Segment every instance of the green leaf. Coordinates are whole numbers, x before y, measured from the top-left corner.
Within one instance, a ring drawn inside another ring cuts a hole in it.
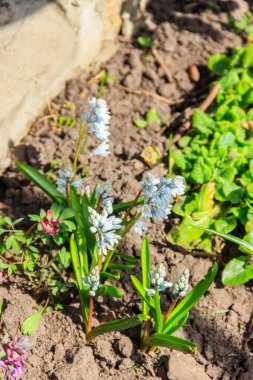
[[[250,231],[243,237],[243,241],[251,245],[252,248],[253,246],[253,231]],[[249,254],[253,254],[252,249],[248,249],[242,246],[240,246],[240,250],[245,253]]]
[[[54,184],[50,182],[47,178],[38,171],[29,165],[25,163],[19,162],[21,161],[16,161],[16,164],[26,177],[28,178],[38,186],[47,194],[53,199],[57,201],[57,202],[64,201],[65,201],[65,197],[59,192],[57,190]]]
[[[175,325],[170,328],[166,333],[166,334],[171,335],[178,330],[183,326],[184,326],[187,321],[189,317],[189,313],[190,312],[186,313],[184,317]]]
[[[208,135],[212,134],[216,124],[214,120],[204,112],[200,111],[199,109],[195,109],[193,115],[192,126],[195,131]]]
[[[217,263],[214,263],[212,267],[206,276],[187,294],[175,308],[170,315],[166,322],[164,326],[163,332],[166,333],[180,321],[183,319],[186,314],[192,309],[205,293],[208,289],[212,283],[217,273],[218,269]]]
[[[236,285],[243,284],[247,282],[251,279],[253,279],[253,265],[248,265],[249,259],[249,257],[245,256],[239,256],[239,257],[232,259],[225,267],[222,274],[222,281],[224,285]]]
[[[25,319],[21,326],[21,333],[27,335],[31,335],[36,332],[38,328],[41,321],[42,313],[43,312],[39,312],[32,315]]]
[[[147,36],[141,36],[137,38],[137,41],[139,45],[143,48],[151,48],[155,46],[155,45],[151,37]]]
[[[180,351],[186,353],[191,353],[191,354],[197,351],[197,347],[196,344],[187,340],[173,336],[165,334],[154,334],[148,338],[144,343],[149,346],[156,346],[165,347],[169,349]]]
[[[208,59],[208,66],[209,70],[214,72],[214,73],[218,75],[222,75],[224,72],[225,71],[229,69],[229,66],[230,60],[226,55],[222,54],[217,54],[210,56]]]
[[[151,270],[151,257],[150,250],[149,241],[147,237],[146,236],[143,240],[141,252],[142,281],[142,284],[144,288],[150,288],[150,284],[149,273]],[[144,314],[148,314],[149,312],[149,308],[148,304],[144,301],[142,301],[142,313]]]
[[[228,233],[232,231],[236,228],[237,224],[237,221],[235,217],[234,216],[231,216],[227,217],[221,217],[217,220],[215,221],[214,226],[216,231],[224,233]]]
[[[131,264],[124,264],[110,263],[108,266],[109,269],[120,270],[129,270],[134,269],[135,265]]]
[[[133,122],[134,125],[139,128],[146,128],[148,125],[147,121],[146,121],[142,119],[134,119]]]
[[[157,288],[156,293],[154,298],[155,302],[155,309],[152,314],[153,314],[155,323],[155,327],[156,333],[161,333],[163,329],[163,317],[162,315],[160,301],[159,291]]]
[[[245,51],[241,59],[243,67],[246,68],[252,67],[253,65],[253,45],[251,45],[247,47],[246,46]]]
[[[65,208],[61,213],[60,215],[60,219],[63,220],[73,218],[76,214],[76,213],[73,209],[69,208]]]
[[[197,198],[198,206],[198,211],[203,211],[212,209],[214,205],[214,198],[215,190],[214,183],[210,182],[208,183],[203,185],[200,190],[199,194]]]
[[[121,319],[119,319],[102,324],[92,329],[92,330],[88,335],[86,338],[89,343],[99,335],[113,331],[118,331],[126,329],[131,328],[142,323],[142,321],[149,319],[149,316],[142,314],[140,314],[133,317]]]
[[[80,266],[79,254],[76,242],[73,233],[70,238],[70,250],[71,254],[72,262],[73,267],[77,283],[79,289],[83,288],[82,277],[81,264]]]
[[[111,285],[101,285],[99,288],[97,295],[101,295],[105,294],[109,296],[118,298],[122,298],[122,293],[115,287]]]
[[[119,259],[126,262],[134,264],[138,264],[140,260],[132,256],[122,253],[117,252],[117,253],[113,255],[113,259],[116,260],[114,259]]]
[[[161,121],[161,120],[157,111],[155,108],[151,108],[146,114],[146,118],[145,116],[147,122],[150,123],[160,123]]]
[[[197,226],[194,227],[209,233],[217,235],[238,245],[247,249],[248,250],[253,254],[253,245],[243,240],[232,235],[218,232],[212,229],[204,228]]]
[[[111,279],[114,280],[118,281],[120,278],[120,273],[116,273],[112,274],[108,272],[101,272],[100,275],[101,280]]]
[[[142,282],[143,286],[149,288],[150,286],[149,272],[151,271],[151,255],[150,250],[149,241],[147,237],[143,238],[141,253],[142,274]]]
[[[139,294],[148,305],[149,307],[154,309],[155,308],[155,304],[153,299],[149,296],[144,288],[140,282],[135,276],[132,275],[130,276],[132,283],[138,292]]]

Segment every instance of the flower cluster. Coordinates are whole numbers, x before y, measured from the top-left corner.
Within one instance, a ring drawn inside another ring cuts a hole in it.
[[[74,180],[73,181],[75,173],[74,172],[71,167],[67,167],[64,171],[61,169],[58,170],[59,179],[58,177],[56,181],[57,185],[57,190],[63,194],[66,195],[66,190],[69,185],[77,188],[81,188],[83,184],[83,182],[81,178]]]
[[[187,268],[181,275],[174,285],[172,290],[172,294],[179,297],[183,297],[186,294],[189,287],[189,271]]]
[[[151,284],[152,286],[153,284],[154,289],[150,288],[152,289],[145,288],[149,296],[154,296],[157,290],[160,292],[168,288],[172,287],[173,284],[169,282],[165,281],[166,273],[165,268],[163,264],[159,264],[161,265],[153,271],[149,272],[149,277]]]
[[[157,289],[160,292],[168,288],[172,288],[172,293],[173,295],[178,297],[182,297],[186,294],[189,287],[189,270],[187,269],[183,272],[179,278],[174,284],[170,282],[165,281],[166,273],[165,268],[163,264],[160,264],[160,266],[154,269],[156,270],[149,272],[149,277],[151,284],[154,287],[150,289],[146,288],[145,289],[148,295],[153,297],[155,294]]]
[[[104,184],[98,185],[96,189],[96,193],[99,199],[103,205],[105,205],[109,202],[113,203],[114,198],[109,196],[109,195],[111,188],[111,183],[108,179]]]
[[[92,269],[91,270],[87,278],[85,277],[83,277],[83,284],[88,287],[90,288],[89,293],[89,294],[91,297],[95,297],[95,294],[99,286],[99,271],[98,266],[97,266]]]
[[[184,178],[180,176],[176,176],[175,178],[170,178],[168,179],[164,177],[158,178],[154,177],[151,173],[148,173],[145,179],[139,183],[144,193],[144,204],[139,207],[138,211],[140,214],[140,218],[135,222],[134,229],[135,232],[141,235],[147,228],[146,224],[150,218],[155,222],[159,222],[168,218],[168,216],[171,212],[172,204],[176,197],[183,195],[185,191]]]
[[[0,366],[5,369],[8,374],[13,378],[15,378],[23,375],[23,370],[25,362],[25,359],[28,353],[31,348],[31,344],[30,344],[27,336],[21,335],[16,335],[12,341],[9,340],[8,336],[5,337],[3,342],[1,342],[1,346],[2,350],[1,355]]]
[[[98,139],[103,142],[94,149],[93,154],[99,156],[106,156],[110,154],[108,150],[109,146],[109,142],[108,137],[110,135],[109,128],[109,122],[111,117],[106,103],[105,101],[101,99],[92,98],[88,100],[89,109],[86,113],[84,117],[84,123],[88,125],[88,132],[94,135]]]
[[[40,222],[44,232],[47,233],[48,233],[53,237],[55,236],[58,230],[58,224],[63,222],[61,220],[52,217],[53,212],[52,210],[48,210],[46,214],[46,217],[41,220]]]
[[[118,230],[122,229],[122,219],[111,215],[112,211],[112,202],[107,202],[101,214],[100,214],[95,210],[93,208],[89,207],[90,216],[89,221],[92,225],[90,231],[96,235],[96,239],[98,247],[99,253],[100,254],[106,255],[108,250],[112,250],[122,237],[120,235],[115,233]]]

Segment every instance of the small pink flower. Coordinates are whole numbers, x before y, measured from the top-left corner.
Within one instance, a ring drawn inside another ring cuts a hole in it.
[[[27,356],[28,352],[31,348],[32,347],[29,341],[29,337],[25,335],[22,335],[16,334],[11,345],[12,350],[16,352],[19,355],[25,357]]]
[[[40,222],[42,226],[44,232],[49,234],[54,237],[56,234],[58,230],[57,222],[58,223],[62,223],[62,221],[56,218],[54,218],[52,217],[53,211],[48,209],[46,217],[41,220]]]
[[[4,350],[5,348],[6,355],[6,359],[4,360],[0,360],[0,366],[4,368],[10,376],[14,378],[19,377],[23,375],[24,362],[23,358],[16,353],[14,352],[16,351],[12,352],[8,345],[3,345]]]

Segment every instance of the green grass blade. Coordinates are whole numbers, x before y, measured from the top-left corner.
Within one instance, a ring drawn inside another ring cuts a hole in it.
[[[184,353],[193,353],[197,351],[197,347],[196,344],[187,340],[169,335],[165,334],[154,334],[151,336],[146,340],[145,341],[145,345],[151,346],[156,346],[165,347],[169,349],[172,349],[180,351]]]
[[[47,194],[53,199],[58,202],[66,201],[64,195],[57,191],[56,186],[51,182],[42,174],[34,168],[27,164],[19,161],[16,161],[16,163],[17,167],[21,170],[23,174],[39,187]]]
[[[253,245],[243,240],[232,235],[228,234],[221,233],[214,230],[195,226],[195,228],[197,228],[203,230],[208,233],[217,235],[236,244],[245,248],[251,251],[253,255]]]
[[[208,289],[212,283],[218,271],[218,266],[215,262],[212,267],[206,276],[187,294],[172,312],[169,317],[164,326],[163,332],[166,333],[172,328],[181,320],[184,318],[185,314],[189,312],[195,305],[200,299]]]
[[[149,307],[154,309],[155,307],[155,303],[153,299],[149,296],[144,288],[138,279],[133,275],[130,276],[133,286],[135,287],[139,294],[142,298],[148,305]]]
[[[92,329],[92,331],[88,334],[87,338],[87,342],[91,341],[99,335],[113,331],[118,331],[126,329],[131,328],[142,323],[143,320],[149,319],[149,316],[141,314],[140,314],[133,317],[121,319],[119,319],[102,324]]]

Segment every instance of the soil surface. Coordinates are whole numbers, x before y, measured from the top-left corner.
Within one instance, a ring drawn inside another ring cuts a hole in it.
[[[184,109],[197,103],[208,91],[208,82],[211,78],[206,68],[207,58],[214,53],[225,52],[243,42],[228,28],[227,11],[237,16],[247,5],[242,1],[179,1],[157,0],[151,2],[146,17],[146,25],[149,34],[155,36],[158,50],[174,78],[174,83],[168,83],[166,76],[151,54],[140,49],[135,42],[127,41],[121,43],[117,53],[104,67],[110,75],[116,76],[116,83],[112,86],[105,86],[102,97],[108,102],[112,115],[110,144],[112,155],[102,159],[94,157],[87,158],[95,142],[89,142],[86,155],[78,162],[83,169],[89,162],[89,176],[87,183],[96,183],[102,180],[111,179],[115,198],[126,201],[133,199],[138,191],[138,182],[150,169],[139,156],[146,146],[157,146],[162,153],[164,162],[167,161],[167,135],[172,132],[171,120]],[[193,340],[198,344],[199,352],[195,357],[163,349],[154,354],[142,355],[138,350],[139,328],[105,335],[99,338],[92,344],[86,345],[78,299],[74,299],[62,312],[54,311],[44,317],[38,331],[31,339],[33,347],[28,359],[24,378],[30,380],[65,380],[148,379],[179,380],[250,380],[253,376],[253,339],[249,329],[249,323],[252,316],[252,282],[245,286],[223,287],[218,276],[210,290],[191,313],[187,326],[180,332],[180,336]],[[99,83],[88,84],[98,71],[91,73],[83,72],[76,78],[68,82],[64,90],[49,106],[34,125],[26,138],[17,146],[12,149],[13,160],[18,159],[28,163],[45,172],[49,171],[52,160],[58,159],[56,167],[73,159],[74,143],[77,139],[78,129],[65,126],[58,127],[52,118],[46,116],[53,114],[78,117],[84,112],[88,95],[98,96]],[[210,259],[184,254],[171,249],[166,241],[168,226],[153,224],[147,233],[150,240],[154,265],[162,262],[167,268],[169,280],[174,281],[185,268],[189,268],[191,275],[190,282],[192,286],[206,274],[212,263]],[[28,181],[18,175],[14,164],[0,179],[0,210],[16,217],[47,208],[51,201]],[[0,295],[6,305],[2,318],[4,330],[15,334],[23,320],[33,312],[37,304],[26,282],[18,277],[12,277],[8,283],[1,286]],[[130,273],[125,273],[122,283],[123,300],[105,299],[103,304],[95,304],[94,326],[100,321],[133,314],[139,311],[140,302],[129,280]],[[155,124],[141,130],[132,124],[133,119],[142,118],[150,108],[155,108],[162,118],[165,128]],[[160,101],[145,96],[128,93],[119,88],[120,85],[154,92],[173,101],[183,99],[183,103],[170,106]],[[128,254],[140,256],[141,238],[130,232],[121,247]],[[189,68],[193,64],[197,65],[200,72],[200,81],[196,83],[190,79]],[[166,166],[162,163],[150,170],[156,175],[167,174]],[[162,295],[164,310],[168,307],[169,297]],[[66,109],[66,103],[74,109]]]

